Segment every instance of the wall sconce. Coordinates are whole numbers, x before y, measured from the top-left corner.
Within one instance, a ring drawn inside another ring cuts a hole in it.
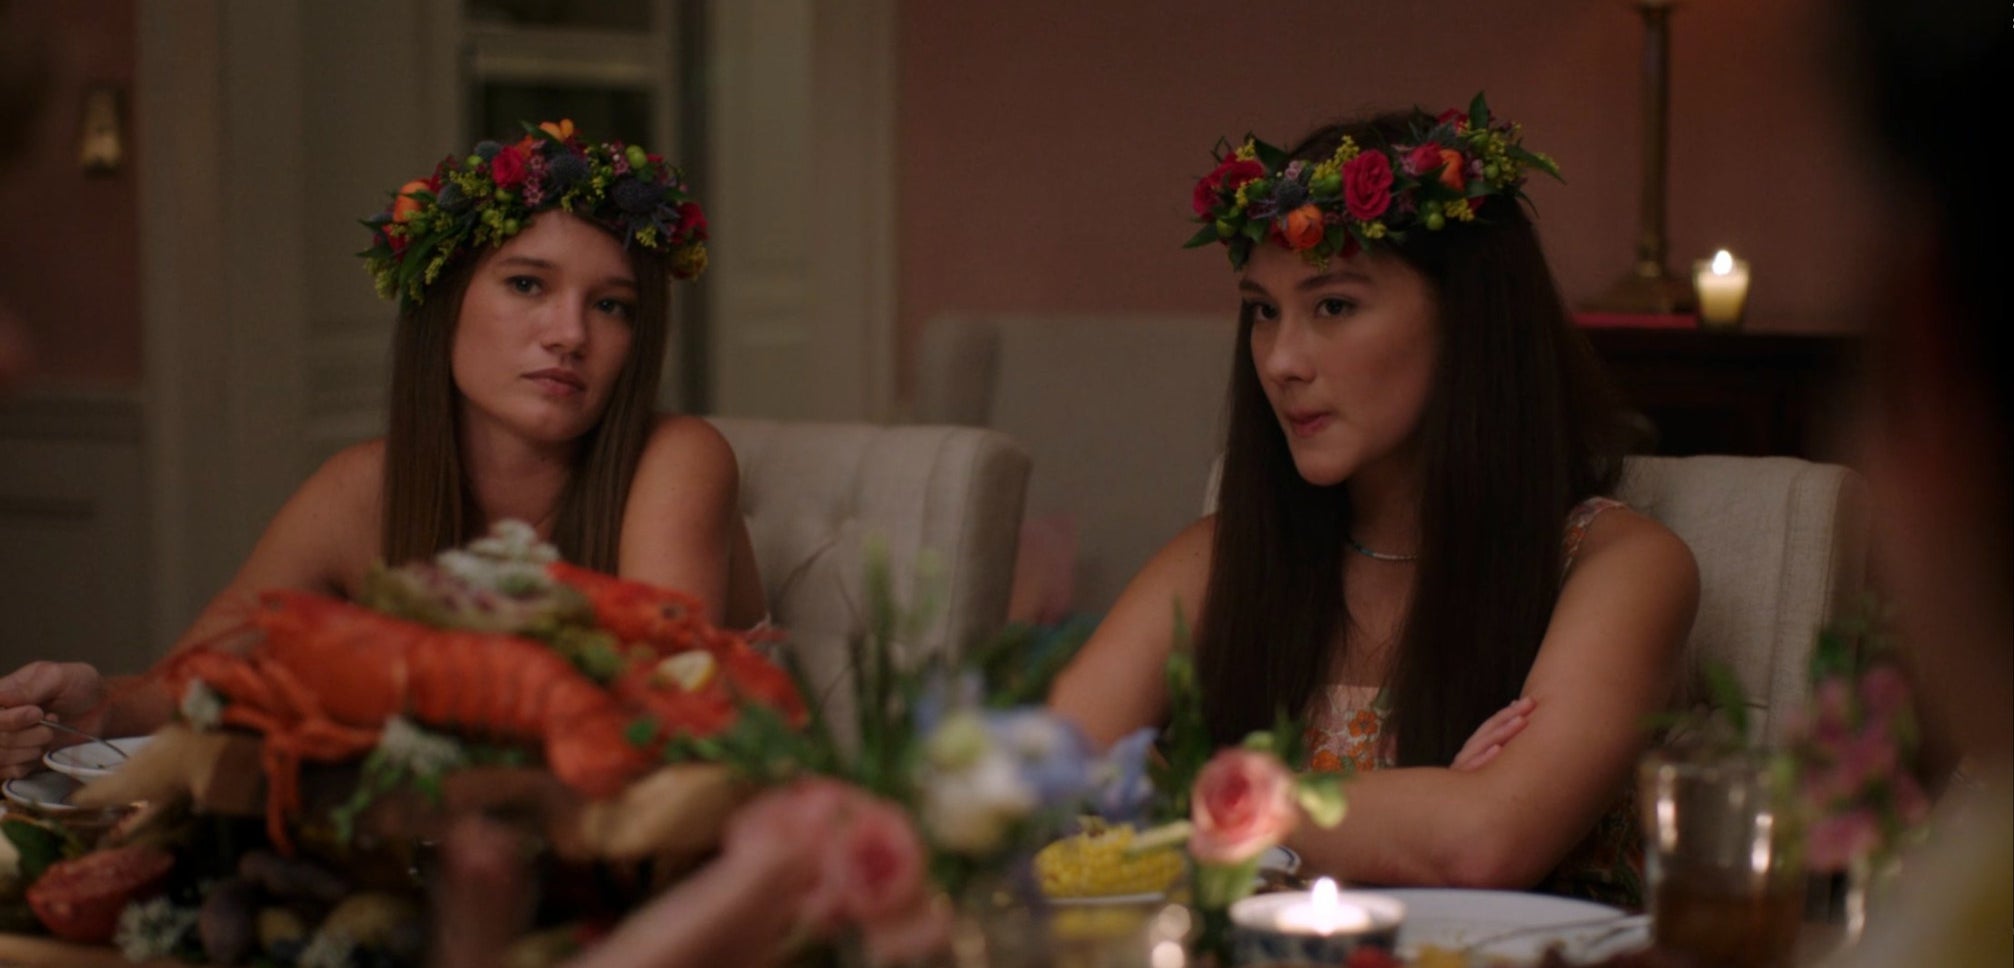
[[[79,138],[79,164],[87,174],[110,174],[118,171],[123,161],[123,144],[120,91],[115,85],[101,84],[90,88],[85,92]]]

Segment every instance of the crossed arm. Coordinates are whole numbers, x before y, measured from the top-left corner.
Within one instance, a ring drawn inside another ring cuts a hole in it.
[[[1529,887],[1552,869],[1620,795],[1645,741],[1644,720],[1667,703],[1698,599],[1697,569],[1682,542],[1650,519],[1618,509],[1596,519],[1563,590],[1518,703],[1485,721],[1449,766],[1382,770],[1358,775],[1346,787],[1351,809],[1345,822],[1330,831],[1303,825],[1292,844],[1311,869],[1355,881],[1386,884]],[[1174,627],[1168,601],[1200,602],[1207,583],[1210,521],[1186,530],[1143,570],[1051,694],[1051,705],[1101,743],[1165,718],[1167,699],[1158,671],[1166,661]]]

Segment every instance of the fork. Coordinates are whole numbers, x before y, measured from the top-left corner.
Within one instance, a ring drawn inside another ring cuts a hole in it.
[[[53,729],[70,733],[106,747],[115,753],[121,761],[127,760],[128,756],[124,751],[109,741],[93,734],[71,726],[44,718],[39,720],[40,725]]]

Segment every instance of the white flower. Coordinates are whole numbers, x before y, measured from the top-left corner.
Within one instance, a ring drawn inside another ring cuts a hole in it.
[[[948,850],[969,854],[985,854],[998,848],[1011,825],[1024,817],[1038,805],[1036,791],[1025,784],[1014,758],[995,748],[990,748],[965,770],[926,773],[923,784],[923,820],[933,839]]]
[[[344,932],[322,931],[317,933],[298,955],[296,963],[300,968],[350,968],[358,945]]]
[[[152,900],[128,903],[120,913],[113,941],[126,959],[135,963],[169,956],[183,937],[198,921],[198,909],[175,906],[164,896]]]
[[[534,528],[521,520],[507,519],[493,525],[488,536],[473,541],[466,547],[470,553],[493,559],[542,565],[556,560],[560,557],[554,545],[540,541]]]
[[[465,758],[462,746],[450,736],[425,731],[400,715],[387,720],[377,747],[391,764],[401,766],[416,776],[437,776],[462,764]]]
[[[199,731],[211,731],[220,727],[223,708],[223,701],[220,695],[200,679],[192,679],[182,695],[179,705],[180,714],[183,720]]]

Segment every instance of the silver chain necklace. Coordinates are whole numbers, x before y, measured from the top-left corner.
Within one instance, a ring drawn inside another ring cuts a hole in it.
[[[1346,542],[1352,550],[1368,558],[1383,562],[1403,563],[1417,561],[1420,557],[1419,553],[1405,554],[1393,554],[1380,552],[1367,547],[1359,542],[1352,536],[1346,535]]]

